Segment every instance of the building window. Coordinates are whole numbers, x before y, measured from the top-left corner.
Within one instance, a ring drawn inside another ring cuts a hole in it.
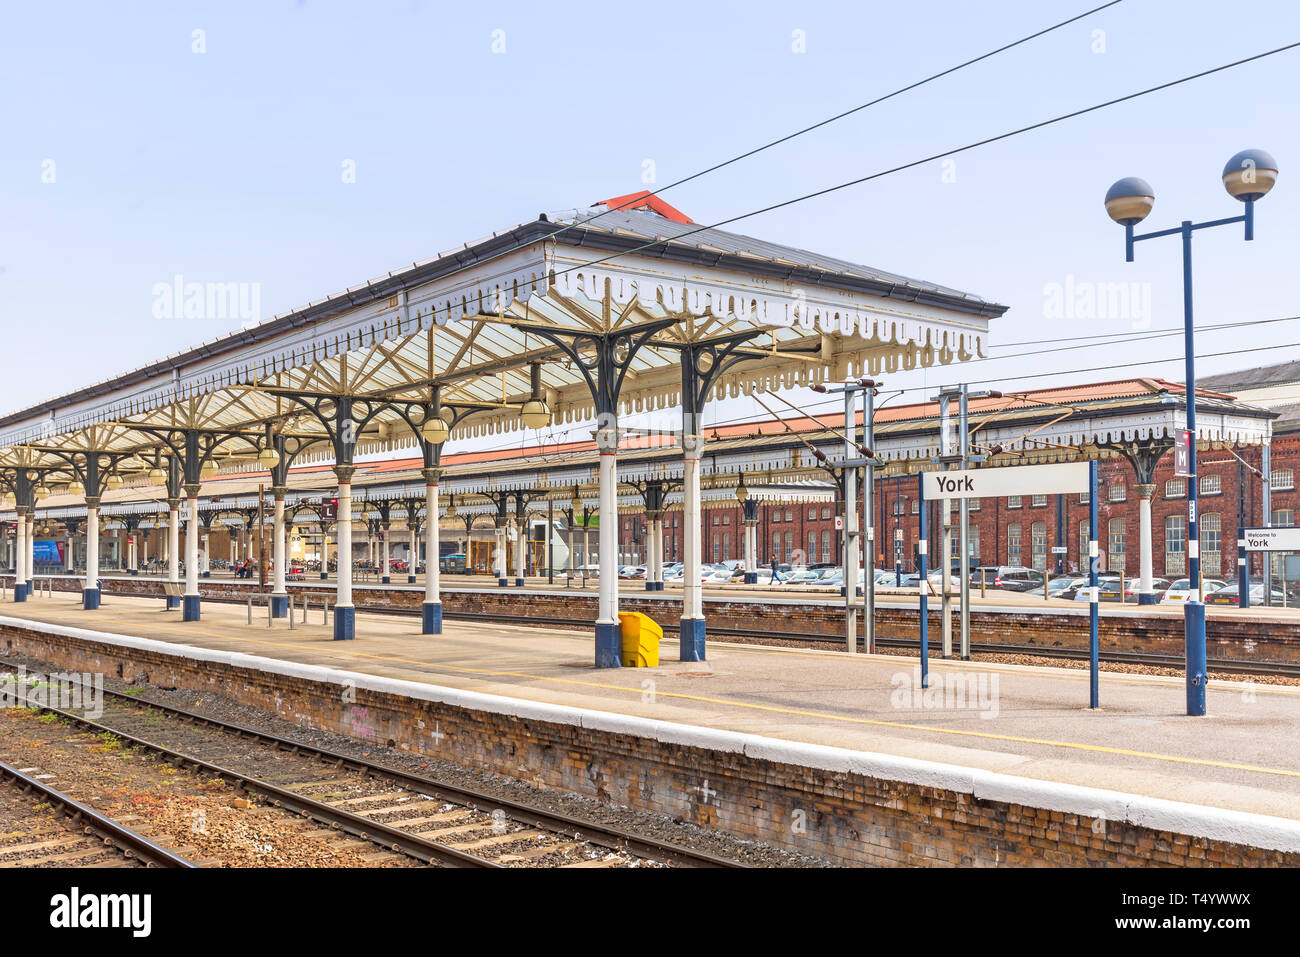
[[[1108,524],[1108,541],[1107,570],[1113,572],[1126,572],[1126,518],[1112,518]]]
[[[1270,516],[1270,524],[1275,527],[1289,527],[1294,525],[1294,511],[1290,509],[1273,509]],[[1273,576],[1276,580],[1281,578],[1284,555],[1280,553],[1269,553]]]
[[[968,531],[968,550],[970,554],[970,559],[969,563],[972,567],[979,564],[980,556],[980,527],[977,525],[971,525]]]
[[[716,512],[711,515],[711,524],[714,526],[718,526],[720,523],[720,517]]]
[[[828,506],[824,506],[821,511],[821,516],[822,520],[829,520],[831,517],[831,508]]]
[[[979,511],[981,506],[981,500],[977,497],[967,499],[968,503],[968,512],[972,512]]]
[[[1007,508],[1012,509],[1017,509],[1021,507],[1021,496],[1007,496]]]
[[[718,533],[714,533],[712,538],[713,550],[713,560],[715,563],[721,560],[720,543],[720,539]]]
[[[782,513],[779,509],[773,512],[771,520],[773,524],[780,523],[782,519]]]
[[[729,532],[724,532],[722,538],[723,558],[728,560],[731,556],[730,547],[730,537]]]
[[[895,502],[893,506],[893,514],[897,516],[905,515],[905,502],[900,500]]]
[[[919,514],[920,503],[919,499],[913,499],[911,505],[911,514]]]
[[[1047,495],[1033,495],[1031,501],[1031,505],[1034,507],[1042,507],[1047,505]]]
[[[1198,533],[1202,575],[1219,578],[1222,569],[1221,560],[1221,513],[1207,513],[1200,516],[1198,522]]]
[[[1294,488],[1294,481],[1293,470],[1288,468],[1272,470],[1270,478],[1270,485],[1272,490],[1290,490]]]
[[[1010,524],[1007,529],[1007,542],[1008,564],[1016,566],[1021,565],[1022,556],[1021,535],[1021,526],[1018,524]]]
[[[827,563],[831,562],[832,546],[832,536],[830,530],[822,531],[822,561]]]
[[[1125,502],[1127,498],[1127,490],[1126,483],[1121,481],[1117,481],[1111,483],[1108,487],[1108,501],[1114,503],[1121,502]]]
[[[1090,491],[1086,490],[1078,494],[1078,504],[1090,504]]]
[[[1165,575],[1183,575],[1186,571],[1186,516],[1179,514],[1165,517]]]
[[[785,513],[785,522],[794,522],[793,513],[793,509],[786,508]]]
[[[811,521],[812,520],[816,520],[817,516],[817,509],[814,507],[809,507],[807,510],[807,519]]]
[[[1217,495],[1222,493],[1221,476],[1216,474],[1204,475],[1199,478],[1199,494],[1202,496]]]
[[[1090,523],[1087,519],[1079,522],[1078,527],[1079,551],[1079,558],[1078,569],[1080,573],[1087,572],[1089,565],[1089,547]]]
[[[1036,521],[1031,524],[1031,545],[1032,567],[1037,570],[1046,571],[1046,542],[1047,534],[1045,521]]]
[[[786,531],[784,539],[785,562],[789,562],[793,560],[794,545],[793,532]]]
[[[817,561],[817,535],[816,531],[808,531],[807,563],[813,563]]]
[[[1186,496],[1186,484],[1185,479],[1179,478],[1168,480],[1165,485],[1165,498],[1182,498]]]

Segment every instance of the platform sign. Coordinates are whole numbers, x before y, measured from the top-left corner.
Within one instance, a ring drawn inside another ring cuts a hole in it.
[[[1016,466],[946,471],[928,471],[923,473],[924,498],[929,499],[958,499],[1022,495],[1082,493],[1089,491],[1089,474],[1087,462]]]
[[[1245,551],[1295,551],[1300,552],[1300,527],[1292,526],[1266,528],[1248,528],[1243,530],[1242,537]]]
[[[1174,447],[1174,475],[1180,477],[1191,477],[1191,450],[1192,432],[1185,430],[1180,430],[1177,434]]]
[[[328,500],[323,500],[320,505],[320,518],[323,520],[337,520],[338,504],[336,497]]]

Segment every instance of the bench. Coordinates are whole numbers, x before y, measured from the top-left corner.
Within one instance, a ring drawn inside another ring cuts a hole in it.
[[[171,599],[179,599],[183,598],[185,585],[183,582],[163,582],[164,595],[166,600],[166,605],[165,610],[170,610],[175,607],[179,607],[179,603],[173,606]]]

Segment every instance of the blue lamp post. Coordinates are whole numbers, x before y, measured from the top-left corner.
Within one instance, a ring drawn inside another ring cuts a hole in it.
[[[1194,342],[1191,267],[1191,242],[1193,231],[1217,226],[1244,223],[1245,240],[1253,240],[1254,203],[1268,193],[1276,182],[1278,167],[1272,156],[1263,150],[1241,151],[1230,159],[1223,170],[1222,180],[1229,194],[1245,204],[1244,215],[1200,223],[1185,221],[1178,227],[1137,235],[1133,227],[1147,217],[1154,204],[1154,193],[1149,184],[1135,176],[1122,179],[1112,185],[1105,197],[1105,205],[1110,218],[1125,227],[1126,261],[1133,262],[1135,242],[1178,234],[1182,238],[1183,266],[1185,373],[1186,377],[1186,427],[1189,434],[1187,555],[1191,595],[1184,608],[1187,715],[1202,716],[1206,714],[1206,653],[1205,608],[1201,599],[1197,502],[1198,488],[1196,445]]]

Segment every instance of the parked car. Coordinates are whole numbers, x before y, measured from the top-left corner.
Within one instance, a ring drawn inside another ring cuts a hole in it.
[[[1046,583],[1049,597],[1073,599],[1078,588],[1088,585],[1089,579],[1085,578],[1065,576],[1051,579]],[[1029,595],[1044,596],[1044,586],[1040,585],[1024,593]]]
[[[1235,582],[1205,596],[1204,601],[1206,605],[1230,605],[1235,606],[1240,604],[1240,597],[1239,584]],[[1263,605],[1265,601],[1265,590],[1262,582],[1251,582],[1249,594],[1251,605]],[[1281,589],[1275,586],[1270,591],[1270,600],[1273,605],[1293,604]]]
[[[1180,604],[1189,600],[1192,592],[1192,584],[1190,579],[1184,578],[1173,581],[1163,592],[1157,592],[1158,604]],[[1226,587],[1228,583],[1223,580],[1202,578],[1202,593],[1203,597]]]
[[[1003,565],[1005,566],[980,566],[973,570],[971,576],[971,585],[978,588],[982,583],[988,588],[1007,591],[1026,592],[1043,584],[1045,574],[1029,567]]]

